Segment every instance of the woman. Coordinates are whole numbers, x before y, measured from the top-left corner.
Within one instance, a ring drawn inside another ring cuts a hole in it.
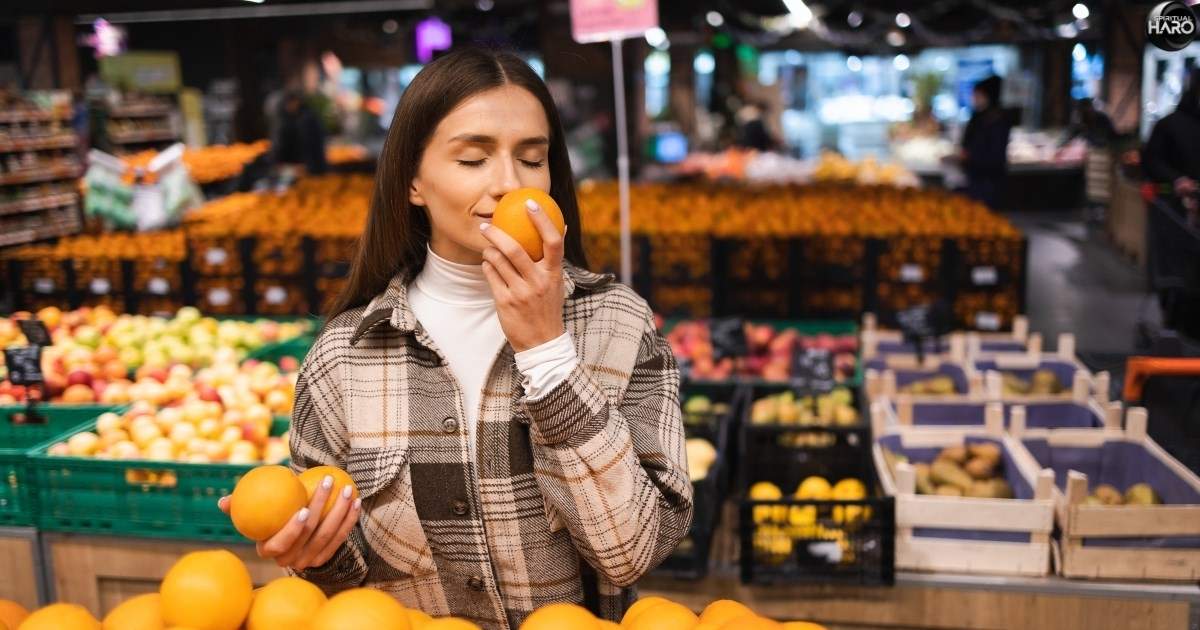
[[[690,527],[693,497],[686,468],[677,366],[644,301],[625,286],[586,270],[574,187],[559,118],[546,87],[524,62],[511,54],[465,49],[442,56],[418,73],[396,110],[381,159],[369,220],[345,290],[305,362],[298,383],[291,435],[292,463],[297,471],[325,463],[345,468],[357,484],[360,500],[343,497],[323,520],[318,516],[329,490],[323,487],[282,531],[259,546],[259,552],[331,592],[364,584],[390,593],[406,605],[433,614],[462,616],[486,628],[515,628],[534,609],[551,602],[579,602],[606,619],[617,620],[633,597],[632,584],[669,554]],[[536,263],[507,235],[487,223],[501,195],[520,186],[547,190],[562,208],[568,231],[561,238],[536,204],[529,211],[544,240],[544,257]]]

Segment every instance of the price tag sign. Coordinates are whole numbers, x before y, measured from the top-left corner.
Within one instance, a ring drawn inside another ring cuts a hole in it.
[[[997,284],[998,280],[998,274],[995,266],[979,266],[972,268],[971,275],[973,284],[977,286],[993,286]]]
[[[903,334],[905,341],[912,344],[916,347],[918,361],[924,362],[926,340],[935,340],[939,335],[949,332],[949,316],[944,305],[931,304],[917,306],[897,312],[897,322]],[[936,343],[931,344],[936,347]]]
[[[38,278],[33,281],[33,288],[36,293],[45,294],[53,293],[55,291],[56,285],[53,279],[49,278]]]
[[[276,305],[281,304],[287,300],[287,290],[279,286],[271,286],[264,292],[264,297],[268,304]]]
[[[727,357],[742,357],[747,355],[749,351],[745,333],[744,322],[742,318],[730,317],[732,318],[714,318],[710,323],[710,335],[713,352],[714,362]]]
[[[808,348],[793,354],[793,360],[791,374],[791,380],[794,388],[803,392],[816,392],[821,393],[829,391],[836,385],[833,354],[827,349]]]
[[[213,247],[205,251],[205,260],[208,265],[222,265],[227,261],[228,257],[227,253],[224,249]]]
[[[37,319],[26,319],[18,321],[19,327],[26,338],[29,345],[34,346],[47,346],[52,345],[50,332],[42,321]]]
[[[903,264],[900,268],[900,281],[907,283],[919,283],[924,281],[925,277],[923,268],[920,265],[908,263],[910,264]]]
[[[976,327],[980,330],[989,331],[994,331],[999,330],[1001,322],[999,315],[993,312],[981,311],[976,313],[975,320]]]
[[[158,295],[167,295],[170,291],[170,284],[166,279],[159,277],[150,278],[147,284],[147,289],[151,294]]]
[[[107,295],[111,289],[111,284],[107,278],[93,278],[89,284],[89,289],[92,294],[97,295]]]
[[[224,287],[211,289],[208,293],[208,301],[212,304],[218,306],[228,306],[232,300],[232,293]]]
[[[8,377],[12,384],[26,386],[40,384],[44,379],[41,369],[41,346],[35,345],[17,347],[12,347],[4,349],[5,362],[8,372]]]

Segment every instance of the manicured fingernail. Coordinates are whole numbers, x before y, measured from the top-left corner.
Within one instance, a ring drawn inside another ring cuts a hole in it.
[[[362,499],[360,498],[355,500],[353,506],[355,510],[359,510],[361,507]]]
[[[342,489],[341,495],[345,499],[349,499],[352,494],[352,488],[348,485]]]
[[[323,478],[322,485],[323,488],[328,490],[328,489],[332,488],[333,482],[333,476],[328,475]]]
[[[480,225],[480,229],[481,231],[485,231],[490,227],[490,223],[481,223]]]
[[[541,211],[540,207],[538,203],[532,199],[527,199],[525,204],[528,210],[535,213]]]
[[[302,508],[298,513],[296,518],[297,522],[302,523],[306,521],[311,511],[307,508]]]

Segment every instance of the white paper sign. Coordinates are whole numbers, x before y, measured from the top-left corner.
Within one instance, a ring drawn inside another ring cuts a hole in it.
[[[227,252],[223,249],[214,247],[215,248],[209,248],[205,253],[205,260],[208,265],[221,265],[225,263],[228,258]]]
[[[34,280],[33,286],[36,293],[52,293],[55,289],[55,283],[53,279],[49,278],[39,278]]]
[[[159,277],[154,277],[149,280],[147,284],[147,289],[151,294],[160,295],[167,295],[170,291],[170,284],[166,279]]]
[[[909,263],[910,264],[905,264],[900,267],[900,278],[902,282],[911,283],[919,283],[924,281],[924,271],[922,267],[918,265]]]
[[[111,289],[111,283],[105,278],[93,278],[90,283],[89,287],[92,294],[99,295],[105,295],[109,293]]]
[[[227,289],[222,287],[211,289],[208,293],[208,301],[214,305],[219,306],[227,306],[232,300],[232,293]]]
[[[991,286],[996,284],[998,280],[998,276],[996,268],[992,266],[981,266],[972,268],[972,280],[975,285],[980,286]]]
[[[975,320],[976,328],[988,331],[994,331],[1000,329],[1000,318],[998,314],[991,312],[981,311],[976,314]]]
[[[287,290],[278,286],[271,286],[265,291],[264,296],[267,303],[274,305],[282,304],[287,298]]]

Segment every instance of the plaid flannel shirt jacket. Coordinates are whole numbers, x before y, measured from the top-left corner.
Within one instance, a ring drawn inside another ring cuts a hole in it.
[[[290,442],[294,470],[325,464],[340,466],[350,473],[364,502],[360,522],[329,562],[300,574],[329,592],[365,585],[390,593],[402,603],[436,616],[453,614],[470,620],[485,629],[516,629],[533,610],[552,602],[576,602],[606,619],[618,620],[634,597],[634,581],[667,557],[688,531],[692,516],[692,488],[687,471],[676,362],[645,301],[614,279],[564,264],[565,293],[564,320],[581,362],[568,378],[539,400],[528,401],[508,343],[493,360],[483,393],[472,462],[461,389],[442,355],[407,305],[407,286],[399,276],[367,306],[345,312],[329,321],[306,358],[298,382]]]

